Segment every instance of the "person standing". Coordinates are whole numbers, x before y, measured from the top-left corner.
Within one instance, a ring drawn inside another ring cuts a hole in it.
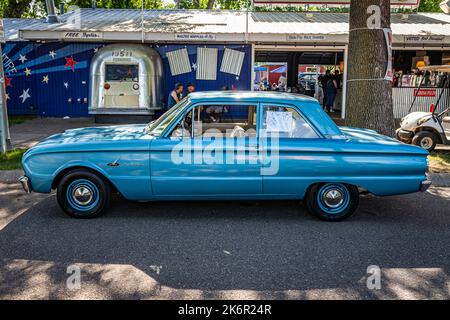
[[[327,83],[326,88],[326,100],[325,111],[330,112],[334,112],[333,107],[334,107],[334,103],[337,93],[338,86],[337,82],[336,77],[330,77]]]
[[[321,87],[322,85],[323,94],[323,98],[322,105],[324,108],[325,110],[326,106],[326,100],[327,96],[326,92],[328,80],[330,79],[330,71],[328,68],[325,73],[325,75],[321,75],[320,79]]]
[[[176,83],[174,90],[171,91],[168,98],[168,108],[170,108],[179,103],[181,99],[181,95],[183,91],[183,85],[180,83]]]
[[[286,91],[287,81],[286,74],[284,71],[280,76],[278,80],[278,87],[280,91]]]
[[[191,93],[195,92],[196,87],[195,87],[194,83],[191,82],[187,84],[186,89],[187,87],[186,96]]]

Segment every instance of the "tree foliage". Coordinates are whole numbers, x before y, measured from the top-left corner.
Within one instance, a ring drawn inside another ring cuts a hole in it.
[[[251,0],[173,0],[174,3],[164,4],[163,0],[145,0],[145,8],[150,9],[175,8],[178,1],[180,9],[212,9],[235,10],[241,10],[251,6]],[[13,18],[40,17],[45,16],[45,0],[0,0],[0,16]],[[142,5],[141,0],[97,0],[97,8],[126,8],[139,9]],[[419,12],[440,12],[439,3],[443,0],[421,0]],[[87,8],[92,6],[92,0],[55,0],[56,8],[59,8],[59,2],[64,1],[66,10],[70,5],[75,5],[81,8]],[[303,5],[298,7],[265,8],[257,7],[252,9],[259,11],[306,11]],[[309,10],[320,10],[336,12],[348,12],[348,8],[343,8],[322,9],[319,7],[310,7]]]
[[[422,12],[442,12],[439,6],[439,4],[443,1],[441,0],[421,0],[420,6],[419,7],[419,11]]]

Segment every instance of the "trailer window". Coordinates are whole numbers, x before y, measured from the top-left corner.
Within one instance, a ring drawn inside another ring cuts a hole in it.
[[[105,81],[132,81],[137,82],[138,80],[139,68],[137,64],[105,64]]]

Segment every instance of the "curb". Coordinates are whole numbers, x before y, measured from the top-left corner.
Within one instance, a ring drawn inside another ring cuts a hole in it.
[[[450,174],[448,173],[430,173],[430,178],[432,182],[432,186],[437,187],[450,187]]]

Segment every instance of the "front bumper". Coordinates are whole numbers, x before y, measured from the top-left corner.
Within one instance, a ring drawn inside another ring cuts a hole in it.
[[[426,179],[428,180],[425,180],[421,182],[420,191],[423,192],[424,192],[431,186],[432,182],[433,181]]]
[[[30,193],[32,192],[32,189],[30,181],[28,177],[24,176],[23,176],[19,178],[19,182],[20,182],[25,192]]]
[[[404,130],[400,128],[396,130],[396,135],[397,139],[401,141],[410,144],[412,141],[413,136],[414,138],[414,132]]]

